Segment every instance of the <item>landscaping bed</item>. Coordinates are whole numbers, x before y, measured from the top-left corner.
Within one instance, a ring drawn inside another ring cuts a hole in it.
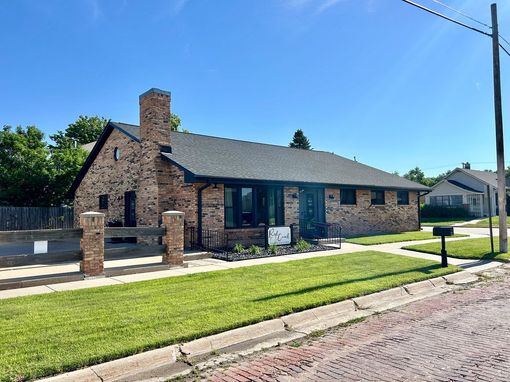
[[[0,381],[24,381],[72,370],[164,346],[183,342],[307,309],[458,271],[458,267],[441,268],[438,262],[373,251],[360,252],[246,267],[110,286],[0,300]]]
[[[447,253],[449,257],[465,259],[476,259],[489,260],[510,261],[510,254],[499,253],[499,238],[494,236],[494,248],[496,253],[491,253],[490,238],[486,238],[479,238],[454,241],[448,241],[446,244]],[[441,243],[429,243],[402,247],[405,249],[419,252],[423,252],[437,255],[441,254]]]
[[[227,261],[237,261],[261,258],[270,257],[289,255],[299,253],[315,252],[318,251],[333,250],[336,248],[329,247],[324,245],[308,244],[310,245],[307,249],[303,250],[298,249],[294,246],[286,245],[282,246],[278,246],[276,251],[272,251],[271,248],[266,249],[259,246],[260,252],[256,253],[248,248],[240,252],[234,252],[233,250],[222,252],[214,253],[212,256],[213,258]]]

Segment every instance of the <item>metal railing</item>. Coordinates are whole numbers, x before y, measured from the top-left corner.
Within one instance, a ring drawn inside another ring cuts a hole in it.
[[[196,228],[192,226],[186,226],[185,229],[185,247],[194,250],[205,250],[215,252],[223,252],[227,249],[228,243],[228,239],[227,234],[222,231],[207,229],[203,229],[200,231]]]
[[[341,248],[341,237],[342,231],[341,227],[339,223],[329,223],[307,222],[306,228],[301,230],[300,234],[305,240],[314,241],[320,244],[332,244],[337,245]]]

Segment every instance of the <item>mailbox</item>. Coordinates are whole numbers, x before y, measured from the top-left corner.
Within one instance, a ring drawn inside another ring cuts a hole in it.
[[[436,236],[453,236],[454,234],[454,228],[450,226],[437,226],[433,227],[433,235]]]
[[[442,267],[447,267],[448,265],[447,259],[447,255],[445,239],[446,236],[452,236],[454,235],[454,231],[453,227],[449,226],[435,226],[437,227],[433,227],[433,235],[436,236],[440,236],[441,238],[441,256],[442,260],[441,263]]]

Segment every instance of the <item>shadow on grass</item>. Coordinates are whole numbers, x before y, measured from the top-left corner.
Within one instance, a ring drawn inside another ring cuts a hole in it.
[[[448,258],[451,258],[467,260],[475,260],[488,262],[493,261],[507,262],[503,259],[496,259],[496,257],[502,253],[498,252],[492,253],[491,251],[476,257],[466,257],[468,256],[462,257],[457,256],[454,254],[448,253]],[[441,256],[441,254],[437,252],[431,250],[417,249],[410,246],[403,246],[402,249],[419,253],[423,253],[430,254],[438,256]],[[479,264],[485,264],[481,263]]]
[[[375,280],[382,278],[401,275],[418,272],[429,275],[433,273],[433,271],[441,268],[441,264],[435,264],[429,266],[412,269],[406,271],[394,272],[390,272],[361,278],[357,278],[314,286],[288,292],[262,297],[254,300],[258,302],[271,300],[284,297],[299,295],[334,287],[357,282],[361,282]]]

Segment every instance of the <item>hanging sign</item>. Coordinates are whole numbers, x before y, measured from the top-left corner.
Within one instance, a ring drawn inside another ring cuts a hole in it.
[[[291,244],[291,231],[290,227],[269,227],[268,230],[268,244],[271,245],[273,244],[278,245],[287,245]]]

